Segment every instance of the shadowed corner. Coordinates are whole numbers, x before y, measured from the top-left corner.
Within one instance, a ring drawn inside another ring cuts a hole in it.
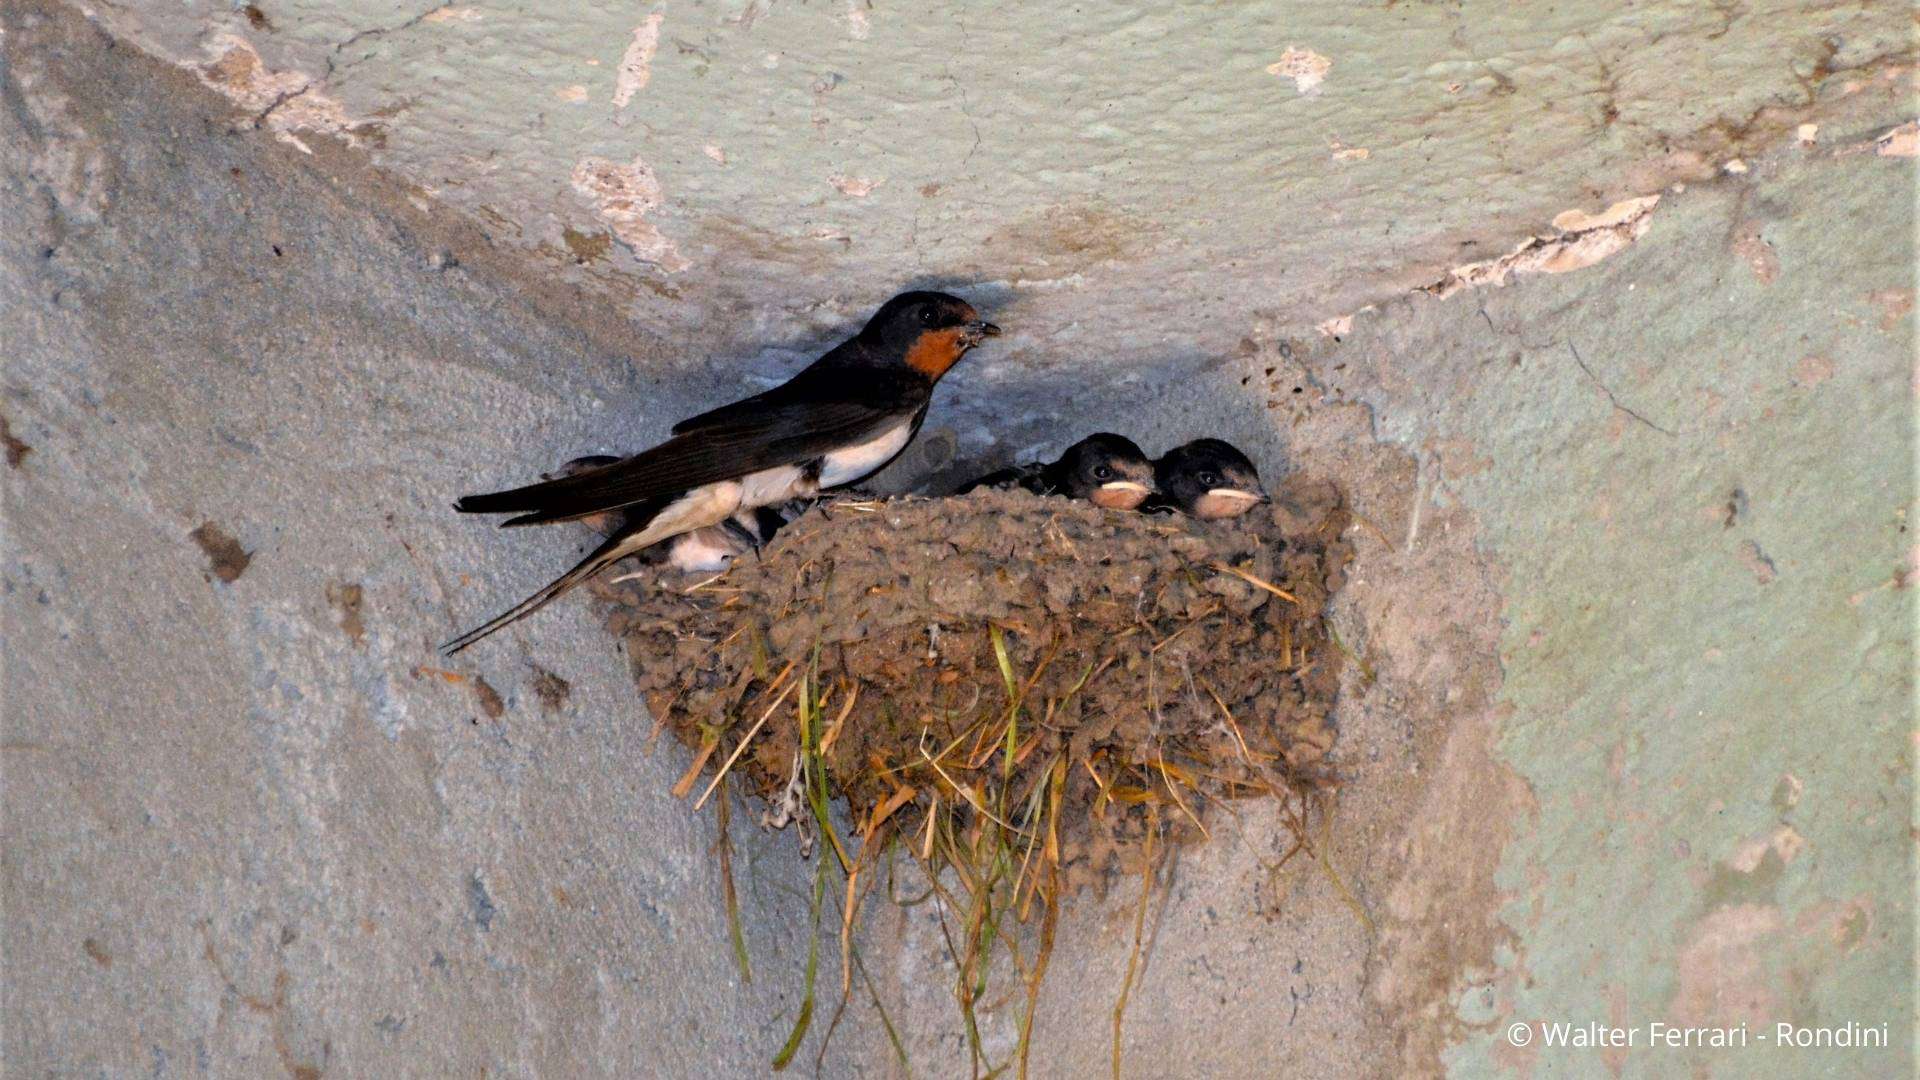
[[[1097,430],[1112,430],[1136,440],[1151,457],[1197,437],[1222,437],[1247,452],[1264,480],[1272,482],[1293,468],[1286,434],[1275,426],[1271,415],[1292,396],[1293,376],[1279,380],[1278,364],[1291,363],[1297,349],[1283,353],[1258,352],[1250,355],[1170,354],[1143,361],[1106,363],[1104,370],[1119,373],[1090,380],[1085,366],[1077,362],[998,364],[987,375],[969,361],[958,365],[948,378],[922,436],[873,485],[883,490],[939,494],[982,474],[1030,460],[1051,460],[1077,440]],[[937,461],[923,462],[918,450],[931,438],[950,438],[951,450]],[[1062,414],[1057,402],[1070,402],[1075,422],[1062,424]]]

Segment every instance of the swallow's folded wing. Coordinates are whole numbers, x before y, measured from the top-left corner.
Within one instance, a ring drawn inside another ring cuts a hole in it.
[[[896,373],[889,375],[869,370],[850,373],[845,362],[849,346],[843,345],[830,351],[784,383],[755,395],[718,407],[678,422],[671,430],[671,435],[678,436],[709,430],[725,429],[741,423],[749,423],[768,412],[803,403],[830,405],[848,398],[887,399],[889,394],[915,397],[915,387]]]
[[[757,414],[771,406],[775,407],[795,399],[791,383],[749,398],[727,404],[678,422],[670,431],[674,437],[715,428],[725,427]]]
[[[801,463],[873,436],[916,410],[921,403],[776,399],[766,394],[698,417],[698,427],[679,426],[671,439],[638,455],[582,473],[500,492],[467,496],[455,503],[456,510],[469,513],[516,513],[505,525],[525,525],[564,520],[611,509],[780,466]]]

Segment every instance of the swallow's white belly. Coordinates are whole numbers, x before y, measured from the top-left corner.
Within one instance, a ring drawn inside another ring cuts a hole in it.
[[[691,489],[664,507],[648,522],[643,530],[628,538],[622,548],[628,553],[638,551],[662,540],[721,522],[740,508],[744,481],[723,481]]]
[[[819,488],[826,489],[857,481],[882,467],[905,447],[913,432],[913,425],[909,418],[868,441],[827,454],[822,460],[818,483]]]
[[[629,540],[626,551],[637,551],[661,540],[719,523],[739,510],[776,505],[792,499],[809,497],[824,489],[856,481],[877,470],[905,447],[913,432],[912,420],[906,420],[865,442],[829,453],[822,458],[817,479],[810,481],[801,465],[786,465],[751,473],[736,480],[722,481],[691,489],[662,509],[644,529]]]
[[[768,469],[746,475],[737,482],[740,493],[736,508],[747,509],[771,505],[814,494],[817,489],[806,482],[804,470],[798,464]]]

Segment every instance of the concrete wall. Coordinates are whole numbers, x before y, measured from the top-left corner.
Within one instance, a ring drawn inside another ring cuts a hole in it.
[[[1913,129],[1910,26],[1887,8],[1585,7],[1539,22],[1465,6],[1239,13],[1202,24],[1105,10],[939,17],[860,5],[597,8],[565,21],[504,7],[191,9],[22,3],[6,8],[0,417],[5,417],[4,1056],[9,1071],[122,1075],[759,1074],[798,1007],[810,866],[737,815],[735,862],[755,980],[737,977],[719,904],[713,822],[665,794],[687,757],[660,745],[589,605],[570,601],[447,665],[430,646],[543,578],[579,546],[557,530],[503,535],[446,511],[447,498],[589,451],[646,445],[679,416],[780,375],[907,278],[949,282],[1013,331],[954,375],[896,486],[1114,426],[1156,449],[1206,429],[1352,493],[1359,555],[1335,625],[1360,656],[1339,704],[1345,786],[1330,848],[1368,923],[1304,860],[1272,872],[1285,843],[1269,809],[1247,808],[1170,876],[1125,1029],[1128,1075],[1899,1075],[1912,1069]],[[1134,900],[1125,883],[1070,906],[1035,1032],[1043,1076],[1103,1070]],[[861,954],[920,1075],[953,1075],[963,1049],[930,912],[871,908]],[[827,1051],[825,1075],[897,1073],[873,1009],[858,998]],[[1638,1027],[1637,1046],[1601,1052],[1513,1045],[1508,1026],[1550,1020]],[[1776,1023],[1889,1025],[1890,1049],[1781,1050],[1756,1037]],[[1649,1048],[1653,1022],[1751,1025],[1746,1050]],[[984,1017],[989,1047],[1011,1047],[1018,1006]]]

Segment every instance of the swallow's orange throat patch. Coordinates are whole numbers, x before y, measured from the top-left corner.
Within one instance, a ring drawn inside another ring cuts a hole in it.
[[[906,354],[905,361],[909,367],[931,379],[937,380],[964,354],[965,348],[962,342],[964,329],[959,326],[936,330],[929,330],[921,334]]]

